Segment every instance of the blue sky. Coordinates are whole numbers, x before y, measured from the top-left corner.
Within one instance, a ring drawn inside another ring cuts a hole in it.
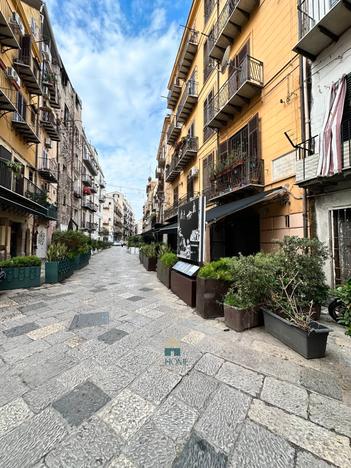
[[[108,184],[108,190],[122,190],[131,202],[136,213],[137,219],[141,217],[147,177],[154,174],[156,155],[163,119],[166,113],[166,100],[160,97],[167,94],[166,86],[182,32],[180,25],[184,25],[192,0],[46,0],[49,10],[60,52],[72,82],[83,101],[83,118],[88,137],[97,149]]]

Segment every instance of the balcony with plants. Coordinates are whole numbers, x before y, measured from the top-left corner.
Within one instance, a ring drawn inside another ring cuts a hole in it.
[[[199,32],[194,30],[190,30],[186,39],[184,47],[181,55],[179,60],[178,69],[178,78],[185,80],[190,70],[197,52],[199,41]]]
[[[246,56],[243,60],[239,67],[234,70],[226,82],[222,86],[218,92],[208,104],[206,111],[206,120],[205,125],[211,128],[221,128],[227,125],[229,121],[232,121],[235,114],[240,113],[244,105],[248,104],[252,98],[260,94],[263,86],[263,63],[260,61],[250,56]]]
[[[50,219],[57,219],[57,214],[56,207],[49,203],[47,193],[40,188],[27,178],[23,176],[23,167],[21,163],[0,159],[0,199],[6,202],[10,206]]]
[[[177,168],[182,171],[189,163],[192,160],[196,157],[198,150],[198,137],[187,136],[182,139],[178,152],[177,163]]]
[[[208,39],[209,45],[209,54],[211,58],[221,61],[224,55],[226,48],[237,38],[245,24],[249,21],[250,15],[259,4],[259,0],[227,0],[219,15],[218,19]]]
[[[348,0],[298,0],[299,28],[299,38],[298,42],[294,48],[295,52],[299,53],[312,60],[316,59],[320,53],[333,43],[337,42],[343,33],[350,27],[351,21],[351,2]]]

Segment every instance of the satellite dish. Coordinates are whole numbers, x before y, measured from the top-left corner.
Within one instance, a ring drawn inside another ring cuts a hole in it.
[[[226,70],[229,63],[229,59],[230,53],[231,45],[228,45],[223,56],[221,64],[221,71],[223,74]]]

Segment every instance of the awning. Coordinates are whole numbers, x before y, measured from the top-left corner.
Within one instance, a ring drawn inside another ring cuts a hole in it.
[[[168,234],[175,233],[177,231],[178,225],[177,223],[173,223],[173,224],[166,225],[159,229],[159,232],[163,234]]]
[[[206,223],[214,223],[230,215],[248,208],[258,204],[278,198],[282,196],[286,195],[287,191],[283,188],[278,188],[256,194],[255,195],[238,200],[213,208],[207,211],[206,216]]]

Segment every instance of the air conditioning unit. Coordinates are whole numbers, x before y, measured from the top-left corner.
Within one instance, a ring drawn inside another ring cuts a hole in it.
[[[6,74],[9,80],[19,87],[20,87],[21,83],[20,77],[19,76],[14,68],[10,67],[8,67],[6,71]]]
[[[52,146],[52,142],[50,138],[45,138],[45,147],[47,148],[51,148]]]
[[[16,12],[12,12],[12,15],[10,19],[10,23],[13,28],[14,28],[23,35],[25,34],[25,29],[21,19],[18,13]]]
[[[197,177],[199,172],[198,168],[194,167],[190,169],[189,176],[192,177]]]

